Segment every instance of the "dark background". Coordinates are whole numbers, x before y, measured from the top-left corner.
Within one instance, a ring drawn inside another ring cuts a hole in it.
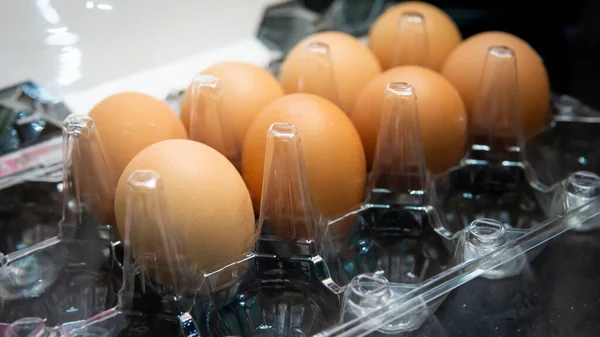
[[[543,58],[549,73],[552,89],[556,93],[571,95],[596,108],[600,108],[600,85],[598,81],[600,73],[600,1],[596,0],[547,1],[507,0],[502,1],[492,0],[482,1],[452,0],[433,0],[426,1],[441,8],[452,17],[459,27],[464,38],[483,31],[499,30],[511,33],[520,37],[532,45]],[[301,0],[305,7],[318,12],[325,12],[330,6],[333,0]],[[388,5],[401,2],[402,1],[389,1]],[[372,0],[363,0],[369,4]]]

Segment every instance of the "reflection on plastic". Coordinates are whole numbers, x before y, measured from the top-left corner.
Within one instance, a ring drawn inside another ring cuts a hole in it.
[[[298,92],[305,93],[311,93],[326,99],[340,107],[339,95],[337,87],[336,79],[330,54],[330,48],[326,43],[315,41],[309,41],[303,48],[303,61],[298,80]]]
[[[392,67],[407,65],[414,65],[427,67],[429,64],[429,57],[428,42],[425,19],[422,14],[414,12],[404,12],[399,15],[393,51],[392,63]]]
[[[233,116],[227,115],[223,105],[223,94],[221,89],[220,80],[216,77],[211,75],[199,74],[192,80],[191,89],[190,128],[189,133],[190,139],[196,141],[203,143],[217,150],[232,162],[237,169],[240,169],[241,162],[239,140],[235,139],[235,136],[231,129],[232,121]]]

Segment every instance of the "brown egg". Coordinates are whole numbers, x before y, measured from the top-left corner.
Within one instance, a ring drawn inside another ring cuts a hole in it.
[[[301,91],[311,93],[332,100],[328,95],[321,94],[323,90],[330,90],[334,87],[337,100],[336,104],[346,113],[350,112],[356,98],[362,87],[381,72],[381,68],[377,59],[370,50],[355,38],[347,34],[339,32],[321,32],[310,36],[302,40],[289,52],[281,66],[280,81],[286,93],[299,93],[299,80],[309,72],[317,70],[317,74],[310,74],[313,78],[307,86],[312,86]],[[309,62],[329,62],[331,65],[321,65],[322,69],[315,69],[315,64],[307,64],[306,45],[312,42],[320,42],[328,46],[329,55],[321,59],[309,58]],[[333,71],[328,71],[329,67]]]
[[[464,153],[467,134],[467,116],[464,105],[457,90],[453,87],[451,83],[438,73],[426,68],[415,66],[404,66],[391,69],[383,73],[369,83],[363,90],[358,98],[351,116],[353,122],[360,135],[364,146],[369,167],[371,167],[377,140],[381,117],[384,94],[387,85],[391,82],[406,82],[414,88],[419,112],[419,120],[425,156],[429,169],[437,174],[459,163]]]
[[[265,70],[254,65],[240,62],[222,62],[205,69],[201,73],[207,75],[212,75],[218,78],[223,98],[223,113],[230,117],[231,125],[226,126],[234,133],[236,142],[240,145],[243,140],[246,130],[256,115],[270,103],[284,94],[283,89],[275,77]],[[184,95],[181,113],[181,120],[189,133],[191,102],[191,91],[189,87]]]
[[[369,38],[368,43],[369,47],[377,57],[383,69],[386,70],[395,66],[393,63],[397,45],[397,34],[399,25],[400,15],[408,13],[417,13],[422,15],[425,23],[424,28],[427,44],[427,53],[429,57],[426,64],[428,68],[439,71],[445,59],[462,40],[461,34],[453,20],[441,10],[434,6],[423,2],[415,1],[406,1],[389,8],[374,22],[369,31]]]
[[[135,170],[152,170],[160,176],[164,187],[164,196],[174,227],[183,242],[187,256],[194,261],[204,270],[226,262],[250,250],[254,240],[254,216],[251,199],[242,178],[236,169],[225,157],[215,150],[203,144],[187,140],[167,140],[153,145],[140,152],[127,166],[119,180],[115,201],[115,212],[119,231],[124,235],[126,210],[126,190],[128,179]],[[159,237],[155,242],[161,242]],[[142,223],[135,226],[144,226]]]
[[[145,94],[134,92],[125,92],[110,96],[99,103],[90,111],[89,115],[93,120],[102,140],[102,144],[108,158],[114,166],[117,177],[121,175],[129,161],[143,149],[157,142],[170,139],[187,139],[187,134],[181,122],[169,107],[163,102]]]
[[[485,59],[489,48],[493,46],[506,46],[513,50],[516,56],[518,89],[523,129],[526,135],[531,135],[544,126],[547,122],[550,98],[550,88],[548,75],[541,58],[532,47],[518,37],[502,32],[486,32],[472,36],[459,45],[448,57],[441,72],[460,92],[468,112],[472,113],[479,91],[480,81]]]
[[[272,123],[290,123],[297,127],[303,149],[312,197],[318,211],[327,217],[339,214],[361,203],[363,199],[366,175],[364,152],[359,136],[348,117],[332,103],[313,94],[291,94],[278,99],[265,108],[250,126],[243,144],[242,157],[242,172],[257,211],[260,206],[267,132]]]

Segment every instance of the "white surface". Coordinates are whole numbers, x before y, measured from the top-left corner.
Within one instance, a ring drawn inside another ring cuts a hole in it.
[[[271,56],[263,45],[254,39],[265,5],[273,0],[87,0],[2,0],[0,4],[0,43],[3,47],[0,53],[0,88],[25,80],[31,80],[62,96],[73,112],[84,113],[101,99],[112,93],[125,90],[142,91],[162,99],[169,91],[184,86],[196,73],[213,63],[225,60],[238,60],[266,66]]]
[[[244,41],[236,42],[222,48],[216,49],[210,52],[194,55],[185,59],[162,65],[105,83],[99,85],[86,90],[66,94],[63,98],[68,107],[75,113],[86,113],[100,100],[112,94],[125,91],[139,91],[153,96],[159,99],[165,99],[168,93],[172,91],[185,89],[195,75],[203,69],[215,63],[223,61],[243,61],[263,67],[267,66],[271,56],[268,50],[258,41],[254,39],[249,39]]]

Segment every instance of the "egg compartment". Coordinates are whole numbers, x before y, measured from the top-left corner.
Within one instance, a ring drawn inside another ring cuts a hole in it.
[[[435,192],[432,188],[432,180],[427,168],[422,147],[415,91],[408,83],[394,82],[389,84],[384,94],[384,101],[378,143],[367,189],[367,197],[365,203],[358,209],[330,222],[326,237],[329,241],[324,246],[324,252],[334,280],[341,285],[348,284],[351,279],[359,274],[379,272],[394,282],[417,283],[434,275],[445,269],[452,259],[452,251],[444,241],[452,236],[444,228],[435,205]]]
[[[546,219],[565,211],[564,207],[557,205],[555,199],[562,200],[566,198],[567,189],[578,189],[577,185],[595,195],[599,177],[593,172],[598,172],[594,161],[596,140],[591,135],[600,125],[592,117],[574,117],[573,103],[567,104],[564,99],[554,104],[558,113],[554,115],[550,126],[527,141],[520,127],[521,121],[517,99],[516,58],[510,48],[497,46],[489,49],[483,70],[479,97],[469,125],[470,140],[468,153],[459,166],[436,178],[436,186],[444,221],[451,231],[461,230],[477,217],[490,217],[516,228],[528,230]],[[586,192],[581,190],[576,198],[584,201]]]
[[[114,234],[109,226],[102,225],[95,216],[94,199],[103,187],[98,184],[94,192],[79,185],[81,176],[75,173],[84,166],[91,175],[103,168],[102,152],[97,150],[97,135],[89,118],[73,115],[66,119],[63,128],[63,216],[57,227],[57,234],[42,241],[6,254],[0,254],[0,317],[6,336],[25,336],[35,331],[76,335],[92,330],[98,336],[111,336],[123,323],[114,307],[117,302],[117,292],[121,284],[121,274],[114,256],[113,242]],[[103,324],[109,320],[113,321],[108,327]]]
[[[311,335],[335,324],[340,306],[340,298],[338,293],[327,285],[327,268],[322,261],[314,261],[309,258],[289,257],[257,253],[248,255],[245,260],[207,275],[206,291],[211,295],[202,317],[202,336],[227,336],[231,335],[248,336],[278,336]],[[224,288],[222,279],[227,276],[231,280]]]
[[[255,251],[246,255],[239,261],[205,274],[206,281],[201,292],[206,300],[201,318],[203,335],[212,336],[242,335],[247,336],[275,336],[310,335],[335,324],[340,306],[339,287],[331,281],[327,266],[319,254],[326,223],[315,211],[308,186],[304,157],[298,131],[293,125],[285,123],[275,123],[268,130],[261,204],[258,226],[261,234],[256,243]]]
[[[346,314],[359,317],[373,307],[403,296],[446,270],[493,250],[520,237],[525,232],[508,228],[499,222],[489,219],[476,219],[465,229],[450,231],[441,217],[434,181],[426,166],[422,145],[415,92],[409,84],[391,82],[385,90],[380,132],[365,203],[358,209],[328,223],[323,250],[323,256],[329,267],[333,282],[346,287],[342,320]],[[433,313],[444,299],[439,298],[418,309],[413,316],[398,320],[385,329],[389,333],[407,332],[419,328]],[[507,270],[495,270],[487,276],[493,278],[510,276]],[[521,259],[510,268],[520,268],[525,260]],[[381,298],[370,298],[376,292]]]

